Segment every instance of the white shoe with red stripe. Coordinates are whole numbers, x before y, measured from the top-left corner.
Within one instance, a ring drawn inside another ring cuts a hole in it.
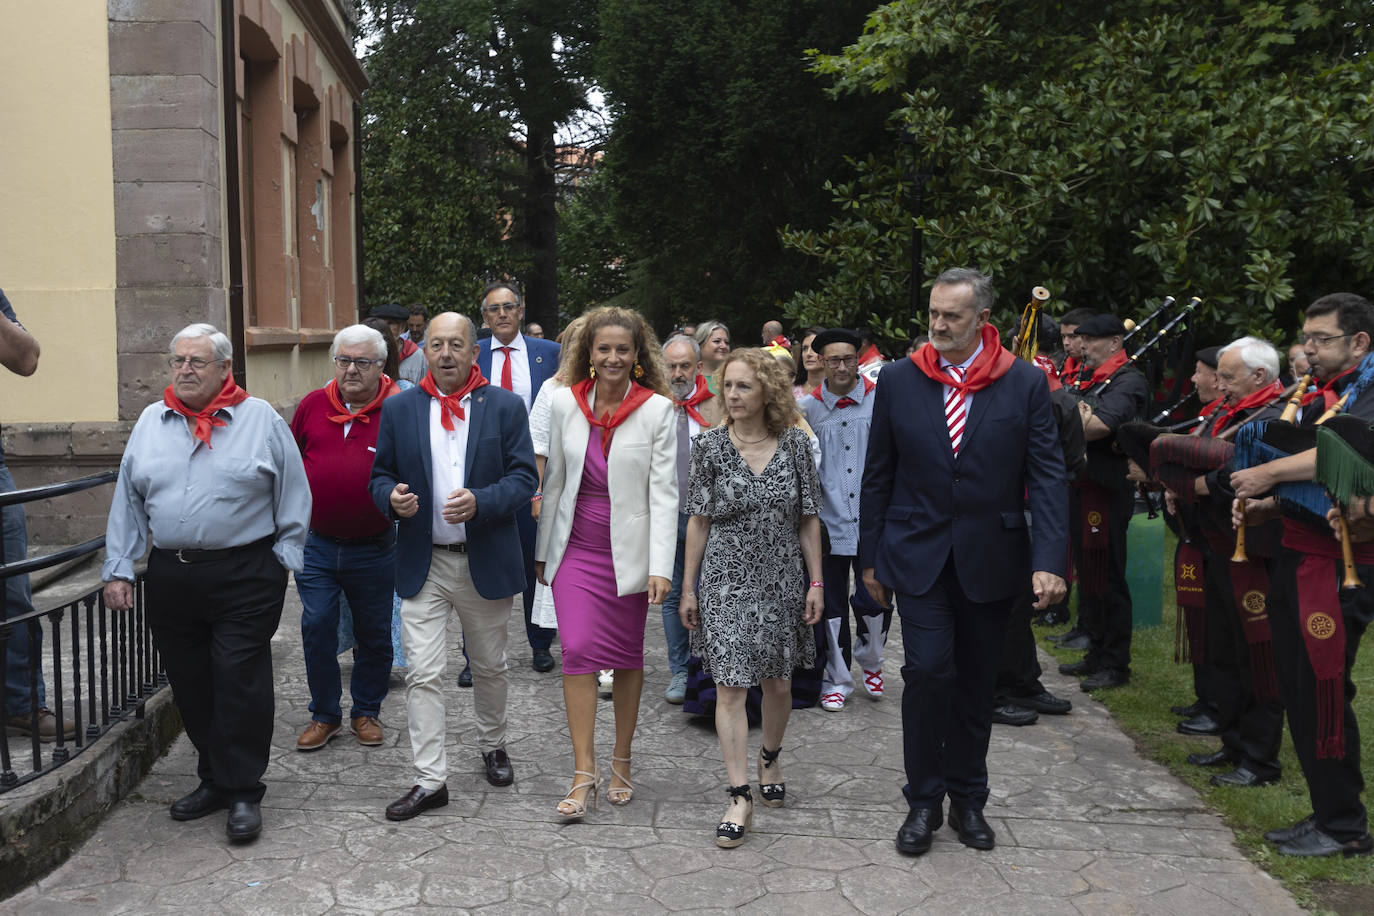
[[[842,693],[836,692],[823,695],[820,701],[821,708],[831,711],[837,711],[843,709],[845,702],[845,697]]]
[[[865,690],[872,699],[879,700],[883,698],[884,692],[882,673],[881,669],[874,671],[863,669],[864,678],[863,680]]]

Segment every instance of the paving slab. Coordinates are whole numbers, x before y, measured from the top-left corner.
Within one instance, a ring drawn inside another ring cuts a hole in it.
[[[930,913],[1067,914],[1295,914],[1303,911],[1277,882],[1242,856],[1232,834],[1189,787],[1137,753],[1103,707],[1056,673],[1045,675],[1047,687],[1074,700],[1073,712],[1023,728],[994,727],[989,760],[992,793],[986,810],[999,844],[987,853],[964,848],[947,828],[937,832],[931,853],[912,859],[897,853],[892,839],[903,818],[898,629],[888,647],[887,697],[878,703],[859,693],[840,711],[795,710],[783,746],[789,803],[781,810],[756,806],[753,832],[738,850],[715,848],[714,827],[725,807],[725,779],[712,726],[661,700],[669,675],[656,607],[650,612],[644,698],[632,769],[637,793],[628,807],[601,805],[581,823],[563,824],[553,810],[570,783],[572,765],[559,677],[533,672],[520,618],[512,615],[509,746],[518,778],[506,789],[487,785],[473,741],[472,692],[455,686],[462,656],[453,648],[446,677],[451,804],[405,823],[388,822],[382,809],[413,784],[401,669],[395,669],[382,714],[384,745],[363,748],[346,732],[319,752],[299,753],[293,743],[309,717],[299,630],[299,602],[292,587],[273,647],[277,684],[275,728],[262,837],[248,845],[229,844],[221,815],[181,824],[168,818],[167,805],[196,786],[194,752],[184,735],[64,866],[0,905],[5,914],[130,913],[360,914],[729,913],[797,915]],[[611,703],[603,699],[598,710],[598,748],[607,772],[613,726]]]

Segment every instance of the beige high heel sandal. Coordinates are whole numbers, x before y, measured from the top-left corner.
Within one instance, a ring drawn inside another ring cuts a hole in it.
[[[586,798],[590,797],[592,810],[596,810],[600,779],[599,772],[591,772],[574,770],[575,777],[574,784],[566,796],[558,803],[556,811],[566,822],[583,818],[587,812]],[[575,793],[584,789],[589,789],[588,795],[584,797],[583,801],[574,798]],[[577,775],[589,777],[590,781],[584,782],[576,780]]]
[[[607,795],[608,801],[612,804],[618,806],[626,805],[632,800],[634,793],[634,787],[628,776],[616,769],[615,763],[630,763],[632,758],[627,757],[623,758],[612,755],[610,769],[614,777],[619,779],[626,785],[622,786],[612,786],[608,784]]]

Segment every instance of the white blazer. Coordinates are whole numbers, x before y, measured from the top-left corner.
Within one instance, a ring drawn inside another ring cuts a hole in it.
[[[607,467],[611,522],[611,551],[619,597],[646,591],[649,575],[672,579],[677,543],[679,493],[677,484],[676,429],[672,401],[656,393],[615,429]],[[544,580],[552,584],[570,536],[591,428],[568,387],[553,392],[551,428],[535,554],[535,561],[545,563]]]

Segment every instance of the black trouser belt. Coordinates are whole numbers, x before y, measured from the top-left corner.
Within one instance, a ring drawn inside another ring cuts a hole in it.
[[[237,554],[275,544],[276,534],[266,536],[248,544],[219,549],[204,549],[182,548],[176,549],[154,548],[154,551],[174,558],[182,563],[196,563],[216,561],[228,558]]]
[[[434,548],[448,551],[460,554],[467,554],[468,550],[468,546],[466,542],[461,543],[443,544],[434,543]]]
[[[391,546],[393,542],[393,530],[389,528],[375,535],[361,538],[341,538],[325,534],[312,528],[309,533],[321,539],[338,546],[374,546],[384,548]]]

